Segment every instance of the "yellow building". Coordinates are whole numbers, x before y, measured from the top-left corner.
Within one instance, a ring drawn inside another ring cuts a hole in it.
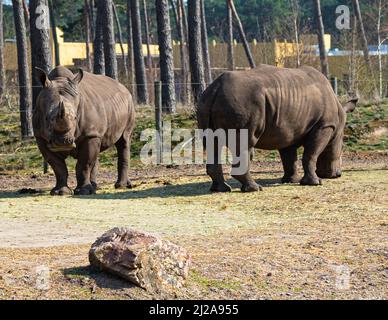
[[[60,64],[66,66],[74,66],[74,59],[86,59],[86,44],[82,42],[65,42],[64,39],[63,31],[57,28],[58,43],[60,55]],[[6,70],[10,71],[14,71],[18,69],[17,62],[17,51],[16,42],[12,41],[5,41],[5,52],[4,57]],[[157,45],[151,45],[151,55],[159,55],[159,49]],[[121,49],[119,44],[116,44],[116,51],[117,55],[121,55]],[[55,61],[54,47],[52,42],[53,62],[53,66]],[[145,56],[147,53],[147,49],[146,45],[143,45],[143,51]],[[127,46],[128,45],[124,44],[124,51],[127,55]],[[93,46],[91,43],[90,48],[93,54]]]

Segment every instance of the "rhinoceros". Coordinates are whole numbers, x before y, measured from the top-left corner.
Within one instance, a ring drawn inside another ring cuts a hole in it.
[[[56,185],[51,191],[51,195],[69,195],[73,193],[68,186],[68,171],[65,160],[69,155],[77,159],[76,171],[77,186],[73,194],[80,195],[86,195],[95,194],[97,188],[98,154],[115,145],[118,152],[118,179],[115,185],[116,188],[126,188],[131,186],[128,176],[128,168],[131,137],[135,121],[135,111],[131,94],[124,86],[117,81],[102,75],[96,75],[80,70],[75,75],[67,68],[60,66],[52,70],[48,76],[43,70],[38,69],[37,74],[43,87],[37,99],[33,114],[33,122],[34,134],[41,153],[54,171],[56,179]]]
[[[226,72],[216,79],[205,91],[200,99],[197,111],[199,128],[203,130],[225,130],[234,129],[241,133],[241,129],[248,129],[248,150],[239,150],[248,154],[249,163],[245,174],[231,175],[241,183],[243,192],[251,192],[263,190],[252,178],[249,167],[251,154],[254,148],[269,150],[279,150],[284,170],[283,183],[298,183],[315,186],[323,184],[321,178],[337,178],[341,176],[341,159],[343,144],[343,136],[346,119],[346,113],[354,110],[358,101],[357,97],[351,98],[347,104],[342,106],[332,88],[330,83],[324,75],[312,67],[303,67],[295,69],[282,68],[266,65],[261,65],[255,69],[244,71]],[[220,151],[218,147],[214,148],[214,163],[207,164],[207,172],[213,181],[211,192],[228,192],[232,190],[225,181],[220,160]],[[297,171],[297,148],[304,146],[303,162],[304,176],[300,178]],[[237,143],[240,141],[237,134]]]

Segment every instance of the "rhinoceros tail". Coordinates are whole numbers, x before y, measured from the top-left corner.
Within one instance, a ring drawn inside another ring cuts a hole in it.
[[[214,125],[212,122],[212,109],[217,97],[218,91],[221,85],[219,77],[205,90],[200,99],[197,110],[197,114],[198,128],[203,130],[210,129],[215,130]]]

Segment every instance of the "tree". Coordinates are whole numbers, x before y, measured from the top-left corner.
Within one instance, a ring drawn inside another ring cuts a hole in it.
[[[5,75],[4,56],[4,42],[3,23],[3,2],[4,1],[0,0],[0,100],[2,97],[4,92],[5,86]]]
[[[50,25],[48,1],[46,0],[29,0],[30,24],[31,57],[32,65],[33,104],[33,108],[35,108],[37,98],[41,90],[41,83],[39,79],[37,79],[36,70],[37,67],[43,70],[47,73],[51,72],[52,65],[52,56],[50,42]]]
[[[329,69],[327,53],[325,46],[324,38],[324,34],[325,34],[323,21],[322,16],[320,0],[315,0],[316,19],[318,36],[319,46],[321,65],[321,70],[324,75],[328,78],[329,78]]]
[[[139,104],[148,104],[148,94],[147,83],[142,45],[141,22],[140,13],[139,0],[131,0],[131,12],[133,44],[134,57],[135,67],[135,71],[137,87],[137,100]]]
[[[123,65],[126,79],[128,80],[128,70],[127,65],[125,59],[125,55],[123,42],[122,31],[119,17],[117,11],[116,6],[113,2],[112,8],[113,8],[114,17],[116,22],[117,32],[119,40],[120,48],[121,49]]]
[[[204,0],[201,0],[201,31],[202,47],[204,59],[204,69],[205,73],[206,83],[208,86],[212,81],[211,66],[209,50],[209,45],[207,29],[206,18],[204,2]]]
[[[114,19],[113,8],[113,0],[105,0],[100,4],[102,7],[101,12],[102,10],[103,38],[104,53],[105,67],[105,75],[114,79],[118,80],[117,61],[115,46]]]
[[[187,84],[189,80],[188,49],[187,51],[187,30],[185,30],[185,23],[184,21],[185,17],[183,0],[177,0],[177,3],[175,11],[176,20],[178,37],[179,41],[180,50],[181,70],[181,102],[186,105],[189,101],[189,92]],[[175,0],[171,0],[172,4]]]
[[[297,51],[296,67],[300,67],[301,63],[300,50],[299,35],[299,31],[298,24],[300,8],[299,5],[298,0],[290,0],[291,4],[292,11],[293,17],[294,32],[295,38],[296,51]]]
[[[134,85],[134,67],[133,46],[132,29],[131,8],[131,0],[127,0],[127,45],[128,57],[127,55],[128,70],[130,89],[133,96],[136,94],[136,89]]]
[[[357,18],[361,33],[361,37],[364,55],[365,62],[367,66],[369,74],[371,76],[374,89],[374,93],[376,97],[378,97],[378,93],[375,81],[375,78],[370,58],[369,53],[368,43],[366,35],[362,16],[360,7],[359,2],[358,0],[353,0],[353,4],[355,12],[355,14]]]
[[[27,43],[25,19],[22,0],[13,0],[14,23],[15,25],[17,46],[18,64],[19,96],[21,131],[22,138],[33,137],[32,120],[32,95],[30,83],[28,60],[28,47]]]
[[[55,60],[55,64],[56,66],[60,65],[60,54],[58,41],[56,20],[55,17],[54,8],[52,4],[52,0],[49,0],[48,2],[49,6],[50,18],[52,34],[54,44]]]
[[[228,0],[228,4],[232,12],[234,18],[236,22],[241,40],[242,40],[245,52],[247,56],[247,58],[251,68],[255,68],[256,66],[246,37],[241,20],[240,19],[236,10],[233,0]]]
[[[91,32],[92,26],[90,10],[90,5],[89,0],[84,0],[84,7],[83,14],[84,12],[85,30],[85,36],[86,56],[87,67],[88,71],[92,71],[92,65],[90,47]]]
[[[188,3],[188,24],[189,28],[188,32],[189,36],[189,49],[190,63],[192,86],[193,94],[195,103],[199,102],[200,95],[202,94],[206,87],[205,77],[204,72],[203,55],[201,33],[201,5],[200,0],[190,0]]]
[[[96,0],[97,11],[96,20],[95,35],[93,47],[94,53],[94,65],[93,70],[95,74],[105,74],[105,61],[104,54],[103,31],[103,12],[101,4],[104,0]]]
[[[148,13],[146,0],[143,0],[143,8],[144,18],[145,38],[147,50],[147,66],[148,68],[150,81],[152,82],[154,78],[153,73],[153,64],[151,50],[150,44],[151,38],[150,40],[150,35],[149,18]]]
[[[235,69],[234,60],[234,46],[233,25],[233,17],[231,9],[228,3],[228,0],[226,0],[227,16],[227,55],[228,69],[232,71]]]
[[[157,23],[160,58],[160,70],[162,85],[162,101],[163,109],[168,113],[174,113],[176,109],[175,85],[174,72],[173,51],[172,46],[171,31],[168,0],[155,0],[157,16]]]

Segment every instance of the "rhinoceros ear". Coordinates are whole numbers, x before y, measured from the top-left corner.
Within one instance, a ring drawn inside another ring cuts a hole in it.
[[[72,82],[76,84],[77,85],[81,82],[84,76],[83,70],[82,69],[78,69],[78,71],[74,78],[73,77]]]
[[[51,82],[48,77],[47,73],[42,69],[38,67],[35,67],[36,71],[36,77],[40,83],[41,83],[43,87],[49,87]]]
[[[344,106],[344,109],[346,113],[350,113],[354,111],[356,109],[358,101],[359,101],[359,97],[355,96],[356,97],[352,97]]]

